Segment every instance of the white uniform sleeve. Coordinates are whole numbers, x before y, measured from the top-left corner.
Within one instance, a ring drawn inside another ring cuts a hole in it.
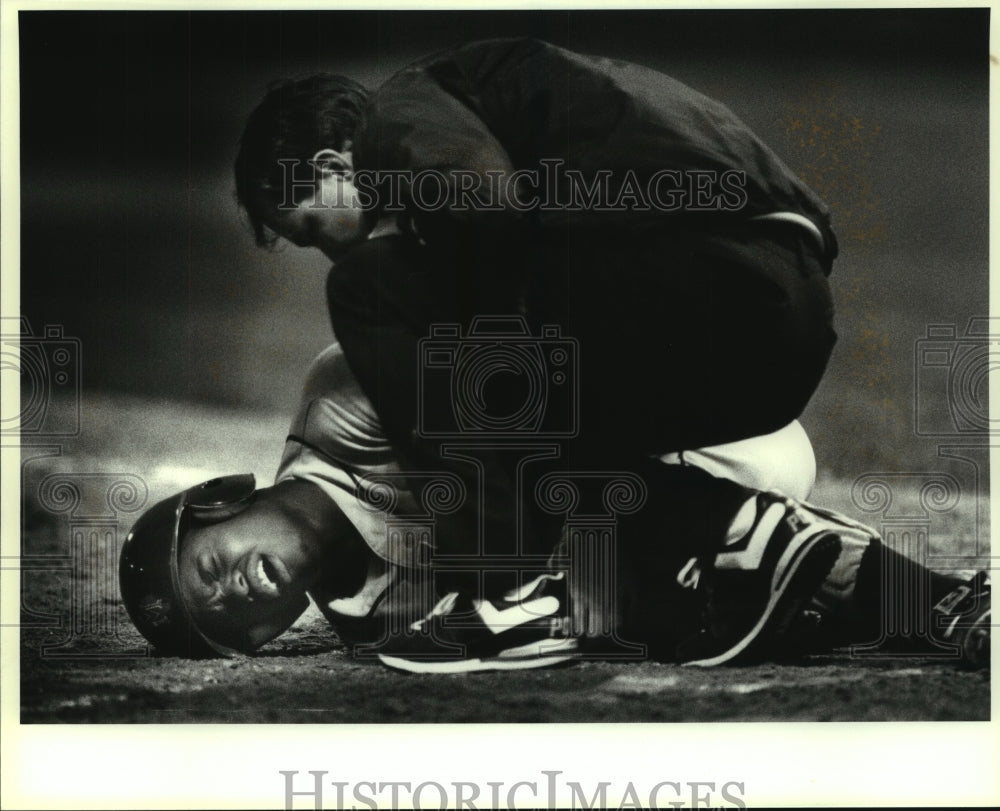
[[[395,450],[386,437],[376,413],[348,366],[341,347],[335,342],[317,357],[307,375],[298,412],[291,426],[275,482],[293,478],[313,482],[334,501],[356,528],[370,548],[382,559],[401,565],[413,565],[413,561],[426,558],[427,550],[403,547],[388,537],[387,513],[375,507],[367,495],[371,490],[372,476],[391,482],[396,496],[394,507],[397,512],[413,514],[415,508],[413,495],[409,490]]]

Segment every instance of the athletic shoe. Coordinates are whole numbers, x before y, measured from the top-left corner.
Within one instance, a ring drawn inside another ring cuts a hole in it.
[[[565,635],[567,620],[559,592],[564,590],[564,573],[543,575],[498,600],[473,600],[455,591],[444,596],[426,617],[410,626],[415,633],[391,640],[392,651],[378,654],[380,661],[391,668],[414,673],[462,673],[478,671],[528,669],[547,667],[576,658],[578,641]]]
[[[990,668],[991,588],[991,577],[987,571],[980,571],[968,581],[959,585],[933,607],[932,614],[935,618],[934,626],[939,639],[959,645],[960,664],[971,669]]]
[[[782,636],[816,593],[833,567],[841,551],[840,526],[794,501],[774,493],[758,493],[743,505],[732,522],[725,547],[697,579],[707,594],[701,632],[678,645],[677,658],[686,665],[711,666],[726,664],[746,664],[786,653],[780,646]]]

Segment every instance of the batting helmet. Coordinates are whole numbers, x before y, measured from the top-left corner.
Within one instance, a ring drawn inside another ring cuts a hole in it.
[[[213,523],[225,520],[246,508],[252,500],[256,489],[253,474],[244,474],[214,478],[157,503],[138,519],[125,541],[120,555],[119,578],[121,596],[130,617],[137,628],[161,653],[196,658],[232,655],[238,651],[209,638],[196,624],[182,596],[178,562],[180,542],[193,518],[203,523]]]

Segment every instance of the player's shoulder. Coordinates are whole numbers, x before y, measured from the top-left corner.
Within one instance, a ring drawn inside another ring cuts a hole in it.
[[[313,359],[307,372],[305,384],[303,388],[306,396],[317,395],[327,392],[341,392],[345,389],[353,389],[357,387],[354,377],[349,368],[344,351],[339,342],[335,340],[325,348]]]
[[[321,351],[313,360],[310,366],[310,373],[314,370],[334,370],[346,364],[343,349],[338,340],[335,340]]]

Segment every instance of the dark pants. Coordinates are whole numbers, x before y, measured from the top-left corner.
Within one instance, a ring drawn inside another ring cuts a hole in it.
[[[836,339],[832,324],[832,302],[826,278],[827,265],[796,225],[757,223],[712,234],[700,231],[629,234],[609,241],[607,234],[579,234],[553,252],[565,256],[560,273],[558,260],[536,274],[533,321],[560,323],[565,334],[579,341],[581,446],[605,452],[656,454],[707,446],[768,433],[799,417],[820,381]]]

